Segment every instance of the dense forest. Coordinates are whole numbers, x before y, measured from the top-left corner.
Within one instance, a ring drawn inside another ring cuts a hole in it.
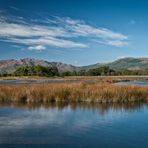
[[[116,71],[112,69],[111,70],[109,66],[104,66],[92,69],[86,70],[83,69],[78,71],[68,71],[61,73],[58,71],[57,67],[52,67],[34,66],[26,66],[22,67],[19,67],[15,72],[11,73],[6,73],[0,74],[0,76],[44,76],[49,77],[58,76],[62,77],[67,76],[111,76],[134,75],[148,75],[148,69],[146,70],[129,70],[125,69],[118,71]]]

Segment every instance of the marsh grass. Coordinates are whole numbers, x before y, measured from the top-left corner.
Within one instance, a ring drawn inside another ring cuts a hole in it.
[[[135,102],[139,102],[148,101],[148,86],[144,86],[128,85],[130,86],[122,85],[117,85],[105,83],[94,83],[90,84],[84,83],[71,84],[67,83],[64,83],[60,84],[48,84],[28,85],[23,84],[19,85],[0,85],[0,101],[3,102],[15,102],[36,103],[40,103],[61,102],[89,102],[94,103],[92,102],[107,103],[114,103],[112,102],[120,103]]]

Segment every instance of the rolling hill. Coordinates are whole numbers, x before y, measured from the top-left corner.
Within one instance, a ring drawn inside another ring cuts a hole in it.
[[[119,59],[109,63],[99,63],[87,66],[80,67],[80,69],[86,69],[86,70],[99,67],[104,66],[109,66],[111,69],[118,70],[126,69],[131,70],[139,70],[148,69],[148,58],[121,58],[123,59]]]

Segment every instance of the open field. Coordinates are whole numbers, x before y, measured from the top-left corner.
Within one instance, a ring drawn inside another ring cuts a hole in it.
[[[6,84],[0,84],[0,101],[3,102],[15,102],[36,103],[40,103],[61,102],[59,101],[66,102],[90,102],[109,103],[118,102],[116,103],[135,102],[144,102],[148,101],[148,86],[144,86],[128,85],[125,86],[112,84],[113,82],[126,81],[143,80],[147,80],[148,78],[148,77],[67,77],[69,78],[64,78],[65,82],[61,83],[43,84],[23,84],[19,85],[13,84],[12,85]],[[68,83],[66,82],[72,79],[73,80],[80,80],[76,82],[78,83]]]

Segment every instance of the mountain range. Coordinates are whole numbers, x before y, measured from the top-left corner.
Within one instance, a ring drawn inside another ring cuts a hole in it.
[[[26,58],[24,59],[16,60],[12,59],[8,60],[0,60],[0,73],[6,73],[4,72],[10,73],[14,72],[18,67],[25,66],[35,66],[39,65],[47,67],[48,66],[56,66],[60,72],[79,70],[85,69],[86,70],[94,68],[97,68],[103,66],[108,66],[112,69],[117,70],[125,69],[132,70],[139,70],[148,69],[148,58],[124,58],[116,60],[112,62],[106,63],[97,63],[92,65],[84,66],[79,67],[68,64],[63,63],[59,62],[51,62],[43,60],[34,59],[30,58]]]
[[[4,72],[10,73],[14,72],[18,67],[27,66],[36,66],[38,65],[46,67],[52,66],[56,66],[58,68],[59,72],[71,71],[75,70],[76,67],[69,64],[67,64],[59,62],[50,62],[43,60],[34,59],[30,58],[26,58],[24,59],[16,60],[12,59],[8,60],[0,60],[0,73],[6,73]]]

